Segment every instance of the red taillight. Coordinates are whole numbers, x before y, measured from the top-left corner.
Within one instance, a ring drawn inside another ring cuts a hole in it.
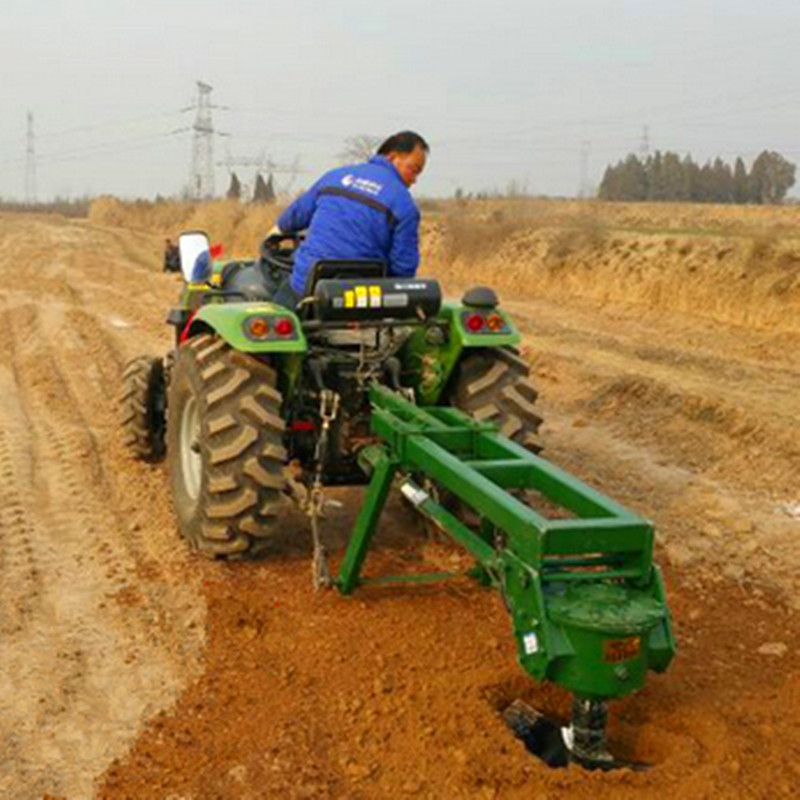
[[[290,336],[294,333],[294,326],[292,320],[288,318],[279,318],[274,325],[274,330],[276,334],[283,337]]]
[[[466,329],[473,333],[481,332],[485,324],[484,318],[479,314],[472,314],[466,318],[465,323]]]
[[[300,420],[296,420],[291,423],[290,427],[292,431],[313,431],[315,428],[314,423],[310,421]]]

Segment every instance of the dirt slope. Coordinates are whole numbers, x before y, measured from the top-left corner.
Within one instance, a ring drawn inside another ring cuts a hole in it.
[[[791,797],[800,783],[797,720],[800,703],[796,566],[800,560],[795,516],[800,373],[792,331],[728,325],[695,315],[556,292],[510,305],[525,329],[546,412],[548,453],[555,460],[656,521],[681,651],[674,668],[613,709],[612,740],[618,754],[654,762],[649,773],[602,775],[550,771],[531,759],[504,729],[497,710],[517,696],[561,714],[567,698],[527,680],[514,663],[506,613],[497,597],[466,582],[428,589],[366,592],[354,598],[310,592],[307,534],[300,518],[290,518],[270,560],[223,566],[191,557],[177,538],[162,469],[130,463],[119,449],[114,406],[117,376],[127,356],[166,349],[170,338],[162,315],[178,290],[174,278],[160,274],[159,237],[110,225],[0,216],[0,312],[7,338],[0,355],[0,623],[0,792],[4,797],[205,798],[316,797],[655,797]],[[406,508],[391,506],[370,569],[375,572],[460,564],[452,549],[425,540]],[[332,551],[341,554],[360,494],[341,490],[328,527]],[[465,277],[448,263],[441,274]]]

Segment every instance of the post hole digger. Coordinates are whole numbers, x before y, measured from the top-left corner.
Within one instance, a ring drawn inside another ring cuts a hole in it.
[[[166,454],[179,530],[193,547],[213,557],[237,557],[269,550],[271,533],[280,525],[281,502],[289,495],[308,513],[314,538],[314,578],[348,595],[364,584],[403,580],[440,580],[445,574],[363,577],[366,556],[389,492],[395,485],[416,510],[475,558],[471,576],[500,593],[509,612],[520,665],[535,679],[553,681],[573,694],[572,718],[562,730],[515,704],[505,718],[527,745],[553,765],[574,762],[590,768],[616,767],[606,743],[607,702],[642,688],[648,670],[664,671],[676,652],[662,580],[653,560],[653,526],[538,456],[536,394],[526,363],[513,348],[521,337],[489,288],[470,289],[460,302],[444,302],[436,280],[387,278],[381,262],[319,262],[310,275],[305,297],[296,313],[269,301],[281,274],[290,266],[292,247],[285,240],[268,242],[257,261],[214,262],[202,280],[190,280],[197,257],[208,253],[208,238],[195,232],[180,237],[181,259],[185,282],[180,304],[167,318],[176,329],[176,347],[164,358],[139,357],[125,370],[122,409],[126,441],[133,455],[153,462]],[[320,524],[326,486],[367,484],[361,509],[337,575],[329,573]]]

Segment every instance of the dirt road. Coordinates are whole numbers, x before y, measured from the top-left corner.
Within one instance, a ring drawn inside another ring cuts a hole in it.
[[[579,770],[551,771],[529,757],[503,726],[497,711],[517,696],[561,714],[567,699],[558,691],[533,685],[515,665],[505,609],[495,596],[465,582],[438,588],[366,592],[352,600],[310,590],[307,534],[299,517],[291,518],[269,561],[222,565],[194,558],[177,538],[162,469],[129,462],[119,446],[115,405],[120,367],[132,355],[163,352],[170,340],[162,315],[177,293],[175,278],[160,273],[159,238],[124,230],[56,219],[0,216],[0,312],[6,337],[0,358],[0,788],[3,797],[133,798],[388,797],[648,797],[671,792],[680,797],[792,797],[800,781],[797,565],[800,561],[797,478],[800,408],[798,340],[674,315],[668,318],[549,301],[509,304],[522,322],[542,393],[549,456],[651,519],[657,524],[681,651],[674,668],[613,709],[611,740],[618,754],[655,763],[649,773],[586,774]],[[371,571],[459,563],[454,551],[425,539],[407,509],[395,504],[387,515]],[[358,505],[358,491],[342,491],[330,522],[331,545],[340,553]]]
[[[94,780],[113,758],[124,755],[146,718],[175,700],[182,687],[201,672],[199,656],[204,637],[205,601],[187,569],[188,559],[163,525],[152,526],[152,518],[170,518],[158,476],[126,468],[119,448],[114,401],[119,371],[129,352],[156,339],[138,324],[132,299],[142,288],[150,295],[160,283],[142,263],[135,236],[88,230],[79,225],[17,217],[0,219],[0,324],[4,333],[0,361],[0,692],[0,795],[11,798],[30,798],[47,791],[72,797],[90,797]]]

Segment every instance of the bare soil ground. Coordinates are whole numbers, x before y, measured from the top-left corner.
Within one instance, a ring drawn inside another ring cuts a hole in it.
[[[0,316],[6,336],[0,362],[0,788],[3,797],[129,798],[410,797],[440,798],[619,797],[794,797],[800,784],[798,613],[800,417],[800,335],[780,314],[734,325],[714,314],[669,308],[671,297],[632,293],[627,304],[593,289],[588,278],[579,291],[561,291],[546,256],[528,255],[536,291],[522,292],[514,283],[506,303],[520,321],[542,393],[548,457],[655,521],[681,651],[672,669],[612,708],[611,739],[617,755],[653,762],[649,772],[603,774],[549,770],[529,756],[504,727],[498,711],[517,696],[557,715],[566,713],[567,699],[559,690],[534,684],[516,667],[506,614],[498,597],[465,581],[441,587],[365,591],[353,598],[311,591],[308,531],[294,514],[265,562],[222,565],[192,556],[178,538],[162,469],[127,461],[117,437],[115,400],[121,366],[129,356],[166,350],[170,338],[162,317],[179,290],[175,277],[160,274],[160,238],[110,224],[0,215]],[[373,572],[459,565],[458,552],[426,539],[410,512],[396,501],[385,515],[377,550],[367,566]],[[479,265],[432,262],[453,285],[471,279],[503,285],[503,253]],[[359,490],[341,490],[328,527],[333,551],[340,555],[359,504]],[[573,278],[570,259],[589,257],[578,250],[561,255],[565,287]],[[782,297],[791,310],[795,291],[789,284]]]

